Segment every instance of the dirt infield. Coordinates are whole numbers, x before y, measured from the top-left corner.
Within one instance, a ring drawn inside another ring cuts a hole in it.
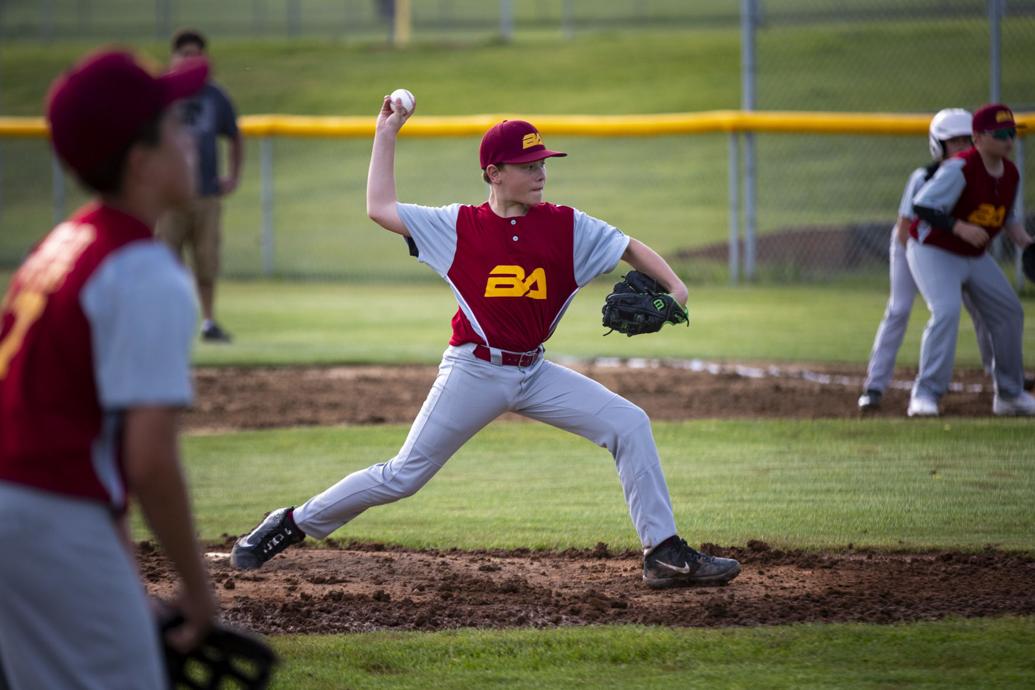
[[[543,627],[591,624],[641,624],[700,627],[772,625],[802,622],[858,622],[887,623],[964,616],[1035,615],[1035,559],[998,552],[899,554],[854,551],[820,554],[777,551],[758,541],[741,549],[701,548],[737,558],[744,564],[742,574],[728,586],[651,591],[641,582],[641,559],[637,553],[611,554],[603,543],[591,551],[557,553],[404,551],[373,544],[350,544],[338,549],[294,547],[255,572],[234,571],[226,559],[231,540],[209,556],[212,573],[226,619],[264,633],[332,633],[383,630],[431,630],[461,628]],[[141,567],[152,594],[173,596],[169,565],[144,543]]]
[[[631,623],[689,626],[771,625],[798,622],[859,621],[885,623],[956,616],[1035,615],[1035,558],[991,550],[975,553],[893,553],[847,550],[837,553],[782,552],[755,541],[737,549],[703,545],[703,551],[739,558],[744,566],[741,576],[727,587],[651,591],[640,582],[641,557],[636,553],[612,553],[604,543],[592,551],[555,553],[509,552],[408,551],[375,544],[338,544],[334,541],[290,550],[253,574],[233,570],[225,558],[234,537],[229,536],[209,554],[213,575],[227,619],[265,633],[319,633],[397,629],[423,630]],[[267,368],[203,368],[196,371],[197,403],[186,417],[186,428],[197,431],[312,425],[409,423],[416,414],[437,372],[434,366]],[[860,367],[664,362],[597,362],[571,365],[643,407],[654,419],[729,418],[857,418],[856,400],[865,371]],[[946,415],[989,416],[991,409],[990,381],[981,371],[957,371],[954,389],[942,402]],[[166,562],[146,543],[141,546],[141,567],[152,593],[171,597],[173,577]],[[904,416],[912,371],[900,369],[879,416]]]
[[[350,367],[225,368],[200,368],[196,373],[197,402],[184,422],[188,430],[211,430],[316,425],[408,423],[415,417],[437,373],[434,366]],[[644,362],[635,367],[624,363],[585,363],[571,365],[644,408],[655,421],[701,418],[849,418],[859,416],[856,404],[865,373],[863,366],[814,366],[759,364],[734,366],[700,363],[696,372],[685,363]],[[990,379],[982,371],[956,371],[955,389],[942,400],[943,414],[951,416],[990,416],[992,403]],[[894,387],[886,392],[886,402],[878,416],[904,416],[908,400],[908,385],[916,371],[898,370]]]

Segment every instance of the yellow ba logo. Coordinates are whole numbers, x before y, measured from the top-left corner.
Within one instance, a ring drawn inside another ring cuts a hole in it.
[[[1006,122],[1012,120],[1013,118],[1012,112],[1004,109],[996,113],[996,122]]]
[[[522,148],[527,149],[537,145],[543,145],[543,141],[541,135],[537,132],[533,132],[524,136],[522,142]]]
[[[1005,217],[1005,207],[1001,206],[997,207],[990,204],[982,204],[969,215],[967,220],[973,224],[985,227],[997,227],[1002,225]]]
[[[536,268],[527,277],[524,269],[517,265],[497,265],[491,272],[488,278],[484,297],[526,297],[543,300],[547,298],[546,276],[543,268]]]

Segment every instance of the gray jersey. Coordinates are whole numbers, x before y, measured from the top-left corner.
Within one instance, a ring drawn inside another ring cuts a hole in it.
[[[93,464],[100,480],[116,505],[120,505],[126,500],[118,468],[118,451],[124,410],[137,406],[185,406],[191,403],[190,353],[197,317],[197,310],[190,276],[165,245],[157,242],[136,242],[114,253],[93,274],[80,293],[81,307],[90,323],[95,376],[99,401],[104,414],[103,428],[92,449]]]
[[[902,195],[898,209],[898,217],[911,219],[916,217],[913,211],[913,199],[917,192],[923,185],[927,179],[928,172],[926,167],[922,167],[914,170],[907,182]]]
[[[461,204],[454,204],[442,207],[431,207],[399,203],[398,209],[399,214],[419,250],[418,260],[427,264],[441,276],[445,277],[453,263],[456,250],[456,224]],[[629,236],[604,221],[574,209],[574,243],[573,260],[575,280],[580,287],[584,286],[597,276],[612,271],[629,245]]]

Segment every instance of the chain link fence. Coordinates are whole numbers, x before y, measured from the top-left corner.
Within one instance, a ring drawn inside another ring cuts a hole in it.
[[[947,106],[977,107],[991,99],[997,78],[1002,99],[1018,111],[1035,110],[1029,65],[1035,64],[1035,0],[714,0],[600,0],[414,0],[413,35],[499,33],[501,17],[509,11],[518,31],[690,27],[735,33],[744,7],[755,10],[756,110],[932,113]],[[754,227],[753,278],[784,281],[827,279],[852,274],[879,278],[885,275],[889,237],[902,189],[912,169],[929,162],[926,137],[781,134],[755,134],[739,148],[741,155],[753,150]],[[551,181],[551,194],[631,230],[683,266],[683,274],[702,280],[729,280],[729,225],[746,223],[729,212],[729,139],[721,134],[608,141],[571,137],[556,142],[577,155],[579,175],[601,176],[599,185],[574,186],[561,174]],[[293,277],[427,277],[387,233],[373,232],[361,209],[369,141],[276,139],[274,146],[273,273]],[[386,37],[390,8],[372,0],[243,0],[214,3],[197,0],[0,0],[0,35],[18,34],[21,40],[124,35],[140,40],[167,39],[166,27],[197,23],[213,34],[270,36],[300,34]],[[11,266],[59,211],[51,202],[53,166],[45,140],[0,140],[0,264]],[[485,189],[469,167],[477,140],[411,140],[400,148],[400,196],[426,203],[481,202]],[[259,142],[249,140],[243,185],[226,205],[226,272],[237,277],[263,275]],[[1022,157],[1026,200],[1034,199],[1035,150]],[[72,182],[59,176],[64,212],[83,199]],[[405,174],[421,170],[420,160],[437,160],[436,176]],[[1001,242],[994,250],[1006,261],[1012,257],[1012,246]],[[628,190],[626,197],[647,200],[634,208],[612,191]],[[1000,44],[998,78],[993,67],[994,35]],[[711,161],[708,168],[686,166],[686,161]],[[9,84],[17,75],[0,75]]]
[[[1019,0],[967,0],[792,0],[759,2],[755,32],[757,71],[756,109],[763,110],[794,110],[932,113],[949,106],[974,110],[997,95],[1019,112],[1035,109],[1031,78],[1032,48],[1035,44],[1035,2]],[[926,137],[810,136],[763,134],[756,136],[757,218],[756,276],[786,279],[823,278],[851,272],[883,272],[886,268],[890,234],[900,197],[911,171],[930,162]],[[1029,200],[1028,230],[1035,235],[1035,218],[1030,213],[1035,153],[1019,150],[1015,158],[1023,168],[1025,198]],[[992,251],[1005,262],[1013,259],[1014,245],[1002,236]],[[998,19],[999,49],[993,43]],[[996,75],[994,52],[1001,61]],[[843,73],[831,74],[831,63]]]
[[[302,36],[372,39],[391,36],[397,0],[137,0],[1,0],[0,5],[0,38],[29,40],[157,38],[162,41],[181,25],[201,25],[213,36],[295,37]],[[469,38],[499,34],[509,36],[512,31],[559,32],[570,36],[580,31],[611,28],[625,30],[638,27],[737,26],[738,12],[736,0],[689,2],[685,0],[409,0],[413,35],[418,38],[457,37]]]

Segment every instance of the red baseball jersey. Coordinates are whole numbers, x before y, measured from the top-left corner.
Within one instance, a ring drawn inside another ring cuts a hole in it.
[[[577,291],[594,277],[613,268],[628,246],[628,237],[606,223],[569,207],[545,203],[532,207],[523,217],[500,218],[487,203],[476,207],[456,205],[438,208],[399,204],[399,212],[417,248],[419,259],[432,266],[452,287],[460,307],[452,320],[453,331],[450,344],[476,343],[514,352],[532,351],[549,338]]]
[[[117,511],[125,505],[125,485],[121,460],[121,412],[136,404],[184,404],[190,400],[189,353],[196,310],[188,276],[168,249],[154,241],[151,229],[135,218],[112,208],[91,204],[50,232],[36,247],[15,274],[4,300],[0,333],[0,480],[111,504]]]
[[[977,225],[986,230],[990,238],[994,238],[1013,217],[1019,189],[1019,172],[1011,160],[1004,160],[1004,172],[999,178],[989,174],[976,148],[971,148],[944,162],[929,182],[921,188],[914,199],[914,205],[937,209],[947,213],[954,218]],[[986,247],[975,247],[950,232],[931,227],[922,221],[914,221],[910,229],[911,236],[924,244],[936,246],[956,254],[966,256],[982,256]]]

